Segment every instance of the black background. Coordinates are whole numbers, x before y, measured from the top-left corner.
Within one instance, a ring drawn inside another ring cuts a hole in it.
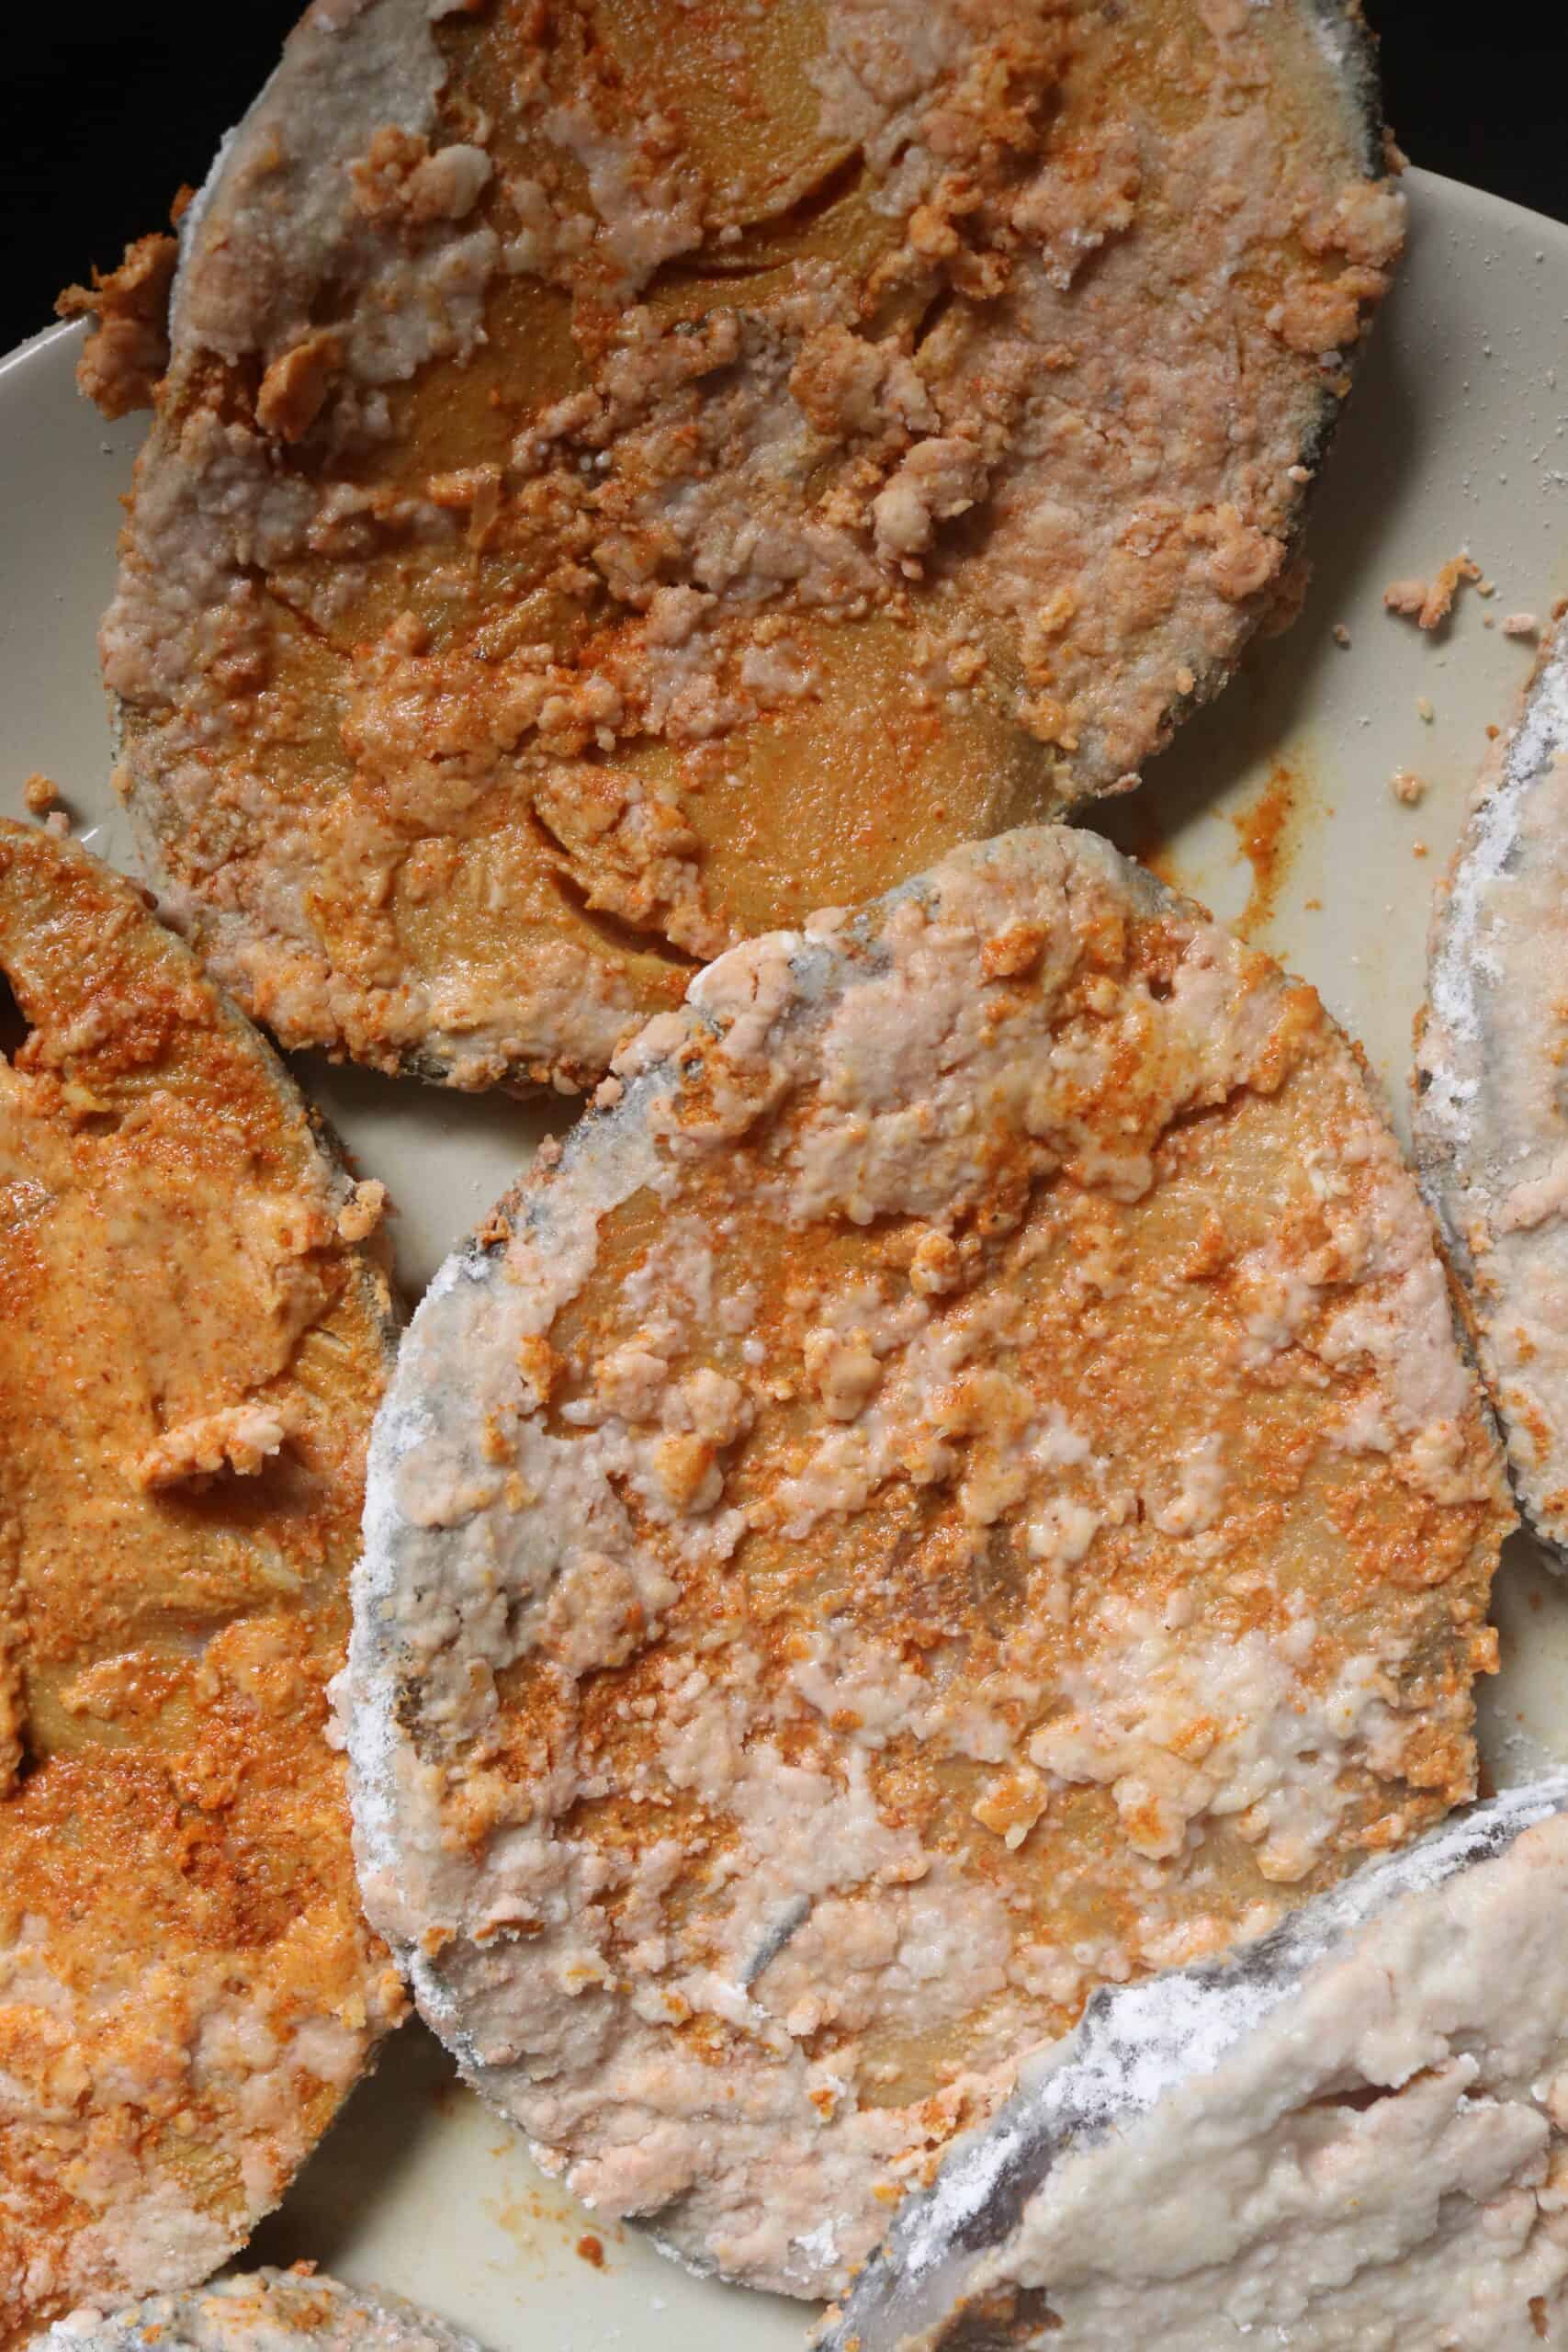
[[[96,10],[12,3],[0,99],[0,349],[48,324],[56,290],[94,264],[112,266],[128,239],[165,223],[169,201],[182,181],[200,182],[221,132],[238,118],[272,63],[302,0],[238,0],[227,9],[204,0],[119,6],[107,31],[88,28]],[[1433,0],[1368,0],[1382,38],[1389,118],[1411,160],[1568,220],[1568,10],[1563,0],[1502,0],[1490,7]]]

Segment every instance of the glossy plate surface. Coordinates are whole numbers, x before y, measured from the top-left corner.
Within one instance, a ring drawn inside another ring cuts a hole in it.
[[[1402,1128],[1432,890],[1448,860],[1491,726],[1505,723],[1535,650],[1501,624],[1568,595],[1568,230],[1453,183],[1413,172],[1411,254],[1361,372],[1307,537],[1315,571],[1302,617],[1286,637],[1255,647],[1235,684],[1150,769],[1142,793],[1099,810],[1106,831],[1309,978],[1369,1054]],[[254,2260],[311,2259],[359,2284],[379,2283],[429,2304],[498,2352],[757,2352],[803,2345],[807,2311],[689,2278],[635,2232],[602,2225],[536,2172],[517,2138],[457,2083],[446,2056],[417,2027],[402,2033],[251,2251]],[[20,816],[29,773],[51,776],[83,838],[115,864],[131,865],[127,831],[108,786],[108,740],[93,639],[113,582],[115,528],[142,420],[107,426],[75,398],[72,378],[80,330],[59,329],[0,362],[0,810]],[[389,1184],[400,1274],[412,1299],[545,1133],[568,1125],[570,1106],[467,1098],[305,1060],[299,1071],[367,1173]],[[1483,1699],[1488,1764],[1498,1783],[1522,1778],[1549,1755],[1568,1759],[1568,1590],[1515,1538],[1497,1595],[1505,1669]],[[1388,582],[1424,575],[1468,548],[1495,594],[1461,587],[1448,630],[1427,637],[1382,609]],[[1415,806],[1390,788],[1402,771],[1426,786]]]

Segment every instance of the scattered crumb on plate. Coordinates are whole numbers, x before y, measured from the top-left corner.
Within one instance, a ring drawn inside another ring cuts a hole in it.
[[[1481,582],[1481,571],[1469,554],[1461,553],[1447,560],[1430,581],[1412,576],[1392,582],[1384,589],[1383,599],[1385,609],[1403,617],[1413,618],[1423,631],[1430,632],[1440,627],[1450,615],[1458,588],[1465,581]],[[1483,585],[1482,594],[1491,594],[1490,585]]]

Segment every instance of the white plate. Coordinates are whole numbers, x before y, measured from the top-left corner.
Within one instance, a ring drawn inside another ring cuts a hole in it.
[[[1414,173],[1412,254],[1359,381],[1308,538],[1316,573],[1303,617],[1286,638],[1260,647],[1219,704],[1191,725],[1107,827],[1227,919],[1243,915],[1253,877],[1236,832],[1283,774],[1296,802],[1281,836],[1273,910],[1252,934],[1308,978],[1366,1048],[1402,1123],[1431,888],[1448,859],[1490,724],[1503,723],[1532,655],[1500,630],[1506,613],[1546,613],[1568,589],[1568,230],[1450,182]],[[498,2351],[761,2352],[802,2343],[803,2309],[690,2278],[634,2233],[602,2226],[535,2171],[514,2135],[460,2087],[433,2041],[405,2031],[254,2245],[269,2260],[311,2256],[359,2284],[380,2282],[431,2304]],[[40,768],[60,784],[83,839],[121,864],[129,844],[107,785],[107,741],[93,636],[112,583],[118,494],[126,487],[141,420],[107,428],[73,393],[77,329],[43,335],[0,365],[0,808],[21,814],[24,777]],[[301,1072],[365,1166],[391,1186],[400,1267],[411,1294],[506,1183],[538,1135],[570,1114],[384,1081],[310,1060]],[[1568,1758],[1568,1593],[1516,1538],[1497,1598],[1506,1667],[1484,1702],[1489,1763],[1499,1781],[1518,1778],[1547,1751]],[[1428,639],[1381,607],[1389,580],[1428,572],[1466,546],[1497,588],[1490,600],[1463,589],[1448,634]],[[1404,768],[1427,780],[1418,807],[1395,801],[1389,779]],[[598,2240],[602,2267],[578,2250]]]

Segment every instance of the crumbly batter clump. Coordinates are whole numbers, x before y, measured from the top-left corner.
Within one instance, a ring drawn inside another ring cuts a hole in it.
[[[1045,828],[962,853],[887,899],[733,950],[623,1054],[595,1111],[445,1270],[415,1319],[376,1437],[345,1704],[367,1906],[409,1963],[423,2009],[476,2080],[591,2202],[645,2216],[688,2258],[796,2294],[837,2289],[950,2135],[991,2111],[1027,2049],[1067,2029],[1094,1988],[1223,1950],[1473,1791],[1471,1678],[1495,1664],[1486,1590],[1508,1515],[1477,1385],[1457,1347],[1431,1226],[1351,1050],[1313,995],[1088,833]]]

